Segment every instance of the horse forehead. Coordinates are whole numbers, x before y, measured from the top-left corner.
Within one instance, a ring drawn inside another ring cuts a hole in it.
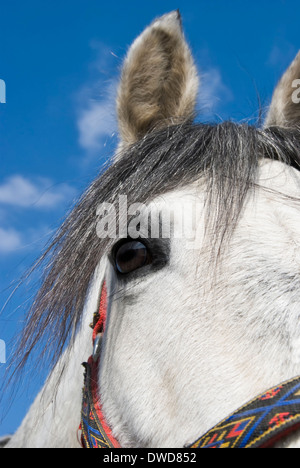
[[[194,214],[195,210],[199,213],[204,205],[207,194],[207,188],[204,177],[190,184],[158,196],[154,198],[147,204],[147,208],[152,212],[158,211],[165,212],[172,212],[175,223],[178,217],[181,219],[183,211],[186,217],[190,214]],[[262,159],[259,164],[256,182],[256,190],[259,196],[261,191],[258,188],[270,190],[291,197],[299,199],[300,189],[300,173],[295,169],[281,162],[267,159]],[[276,200],[276,195],[273,199]]]
[[[147,207],[152,211],[170,211],[174,212],[175,218],[177,213],[180,208],[187,210],[191,207],[191,208],[198,204],[200,205],[204,203],[204,185],[201,180],[197,182],[194,182],[184,187],[179,188],[156,197],[148,203]]]
[[[282,162],[263,158],[259,162],[257,180],[257,184],[262,187],[272,189],[288,196],[299,198],[300,188],[300,175],[299,171],[289,166]],[[190,203],[204,203],[206,186],[204,177],[196,181],[154,198],[148,203],[148,206],[153,209],[173,209],[177,207],[188,205]]]
[[[300,189],[300,172],[282,162],[263,158],[259,162],[257,180],[257,186],[279,192],[281,194],[299,199]],[[163,210],[174,211],[175,217],[177,208],[183,208],[188,211],[189,207],[194,208],[195,204],[199,206],[205,202],[205,196],[207,188],[204,177],[197,181],[154,198],[147,205],[152,210]]]
[[[292,197],[299,198],[300,190],[300,175],[299,171],[283,163],[278,161],[274,161],[266,159],[262,159],[259,164],[258,179],[258,183],[260,187],[262,187],[280,192],[282,194]]]

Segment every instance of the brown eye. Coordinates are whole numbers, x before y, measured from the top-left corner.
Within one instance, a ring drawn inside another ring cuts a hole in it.
[[[131,241],[121,245],[117,251],[115,257],[115,263],[117,268],[119,272],[124,274],[129,273],[149,263],[150,258],[146,246],[142,243],[138,241]]]

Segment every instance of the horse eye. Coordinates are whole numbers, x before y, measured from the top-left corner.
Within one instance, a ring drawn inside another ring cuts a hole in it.
[[[150,256],[146,247],[144,244],[138,241],[131,241],[121,245],[116,252],[115,257],[115,261],[116,267],[119,272],[123,274],[129,273],[146,265],[150,263]]]

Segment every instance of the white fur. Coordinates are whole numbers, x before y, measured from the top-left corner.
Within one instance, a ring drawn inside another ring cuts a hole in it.
[[[192,442],[212,426],[253,397],[279,382],[300,374],[299,343],[300,329],[299,318],[299,299],[300,263],[299,244],[300,232],[299,203],[292,204],[280,196],[261,188],[252,195],[230,246],[213,290],[209,290],[208,251],[190,249],[185,239],[172,240],[170,264],[154,275],[121,289],[112,305],[102,361],[102,369],[99,380],[105,413],[116,436],[124,447],[181,447]],[[265,161],[261,167],[260,183],[267,188],[298,194],[300,181],[299,174],[280,163]],[[184,195],[199,203],[201,195],[196,185],[186,188]],[[183,192],[166,195],[164,201],[166,207],[182,197]],[[110,289],[119,290],[116,277],[113,273]],[[289,292],[293,282],[296,290]]]

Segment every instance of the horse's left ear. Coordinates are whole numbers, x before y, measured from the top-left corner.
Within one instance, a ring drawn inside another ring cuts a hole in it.
[[[124,63],[118,92],[117,103],[118,119],[122,146],[131,144],[137,141],[154,129],[165,127],[173,123],[179,123],[193,118],[195,109],[198,86],[198,80],[197,71],[190,51],[183,34],[180,15],[178,10],[156,19],[135,41],[130,48]]]
[[[275,126],[286,127],[286,128],[300,126],[300,51],[294,60],[282,77],[274,92],[271,104],[265,123],[265,127]]]

